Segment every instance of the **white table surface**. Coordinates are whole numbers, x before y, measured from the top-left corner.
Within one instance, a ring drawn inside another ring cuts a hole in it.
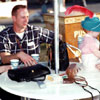
[[[15,81],[10,80],[8,77],[7,72],[6,72],[0,75],[0,87],[5,90],[9,92],[10,93],[24,97],[31,98],[41,99],[50,100],[54,100],[52,99],[59,100],[64,100],[75,99],[79,99],[91,97],[91,95],[85,91],[78,85],[74,83],[72,84],[66,84],[58,83],[60,84],[54,83],[47,85],[46,84],[46,88],[40,89],[36,82],[21,82],[19,83]],[[89,85],[90,85],[96,88],[100,91],[100,72],[98,71],[99,72],[89,73],[84,71],[81,73],[80,71],[79,75],[86,77],[87,82],[88,80]],[[89,87],[88,89],[93,93],[94,97],[95,96],[100,94],[96,91],[94,90],[91,90]]]

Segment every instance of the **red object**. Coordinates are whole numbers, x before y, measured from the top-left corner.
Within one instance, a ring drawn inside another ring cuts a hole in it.
[[[73,5],[75,6],[68,7],[66,11],[65,10],[65,15],[69,15],[72,11],[78,11],[83,13],[91,18],[93,17],[94,13],[90,10],[82,6],[77,5]]]

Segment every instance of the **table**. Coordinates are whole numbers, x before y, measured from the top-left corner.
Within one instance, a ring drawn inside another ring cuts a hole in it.
[[[49,85],[45,87],[47,88],[40,89],[36,82],[20,82],[20,83],[10,80],[7,75],[7,72],[6,72],[0,75],[0,87],[5,90],[9,92],[10,93],[21,96],[22,97],[33,98],[40,99],[51,100],[55,99],[56,100],[61,100],[78,99],[87,98],[91,97],[91,95],[85,91],[78,85],[74,83],[72,84],[66,84],[58,83],[60,84],[55,83],[53,84],[49,84]],[[81,73],[80,71],[79,75],[81,75],[85,77],[89,84],[90,85],[98,89],[99,91],[100,89],[100,72],[98,71],[99,72],[89,73],[84,71]],[[100,94],[98,92],[94,90],[90,90],[93,94],[95,96]]]

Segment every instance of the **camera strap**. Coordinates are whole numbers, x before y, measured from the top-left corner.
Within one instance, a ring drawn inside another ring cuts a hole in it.
[[[16,43],[17,41],[18,47],[19,47],[22,52],[23,50],[23,49],[21,45],[19,39],[18,41],[17,37],[15,37]]]
[[[93,96],[92,92],[85,88],[88,87],[94,90],[98,91],[99,95],[99,100],[100,100],[100,91],[97,89],[89,85],[85,78],[81,76],[76,76],[75,79],[75,83],[82,87],[85,91],[91,94],[91,96],[92,100],[94,99]]]

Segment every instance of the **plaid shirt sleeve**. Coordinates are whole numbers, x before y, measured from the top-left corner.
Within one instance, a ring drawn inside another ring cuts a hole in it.
[[[54,38],[54,32],[50,30],[43,28],[39,27],[39,31],[40,39],[40,43],[50,43],[51,44]]]

